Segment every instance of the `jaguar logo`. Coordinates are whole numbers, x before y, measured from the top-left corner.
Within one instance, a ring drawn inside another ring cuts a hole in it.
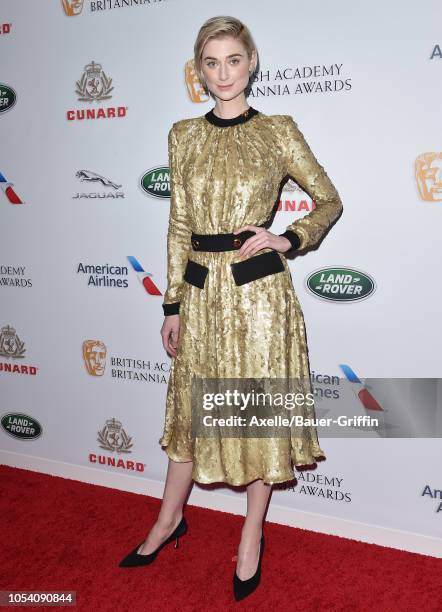
[[[80,179],[80,181],[96,182],[100,183],[104,186],[113,188],[116,190],[122,187],[122,184],[119,185],[112,181],[96,173],[86,170],[81,170],[76,173],[76,177]]]

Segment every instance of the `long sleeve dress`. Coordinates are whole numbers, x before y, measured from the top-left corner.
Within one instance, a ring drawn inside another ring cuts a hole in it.
[[[201,483],[224,482],[233,485],[245,485],[258,478],[269,484],[294,480],[293,464],[297,469],[313,469],[316,461],[326,458],[319,444],[316,428],[312,425],[302,437],[191,437],[192,377],[211,378],[302,378],[310,381],[310,370],[303,313],[294,289],[286,256],[268,247],[250,257],[272,251],[283,265],[273,266],[253,280],[236,285],[230,264],[245,260],[235,251],[207,252],[192,249],[191,234],[209,234],[230,233],[246,224],[265,225],[275,205],[282,179],[289,175],[315,202],[316,206],[309,214],[289,225],[284,233],[294,247],[301,249],[317,244],[341,211],[342,205],[339,195],[324,169],[317,161],[293,118],[289,115],[267,115],[249,106],[248,111],[229,119],[219,118],[212,110],[202,116],[178,121],[169,129],[168,142],[171,193],[167,245],[167,289],[163,302],[164,314],[180,314],[180,325],[177,354],[172,359],[167,391],[164,430],[159,442],[170,459],[178,462],[193,461],[192,479]],[[191,274],[186,275],[189,260],[203,266],[206,274],[195,283]],[[312,409],[305,412],[309,416],[315,415]]]

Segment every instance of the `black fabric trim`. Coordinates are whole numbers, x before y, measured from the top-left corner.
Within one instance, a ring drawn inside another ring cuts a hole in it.
[[[242,261],[236,262],[230,264],[235,283],[235,284],[239,286],[266,276],[280,272],[283,272],[285,269],[284,265],[277,251],[273,250],[249,258]]]
[[[260,112],[250,106],[247,110],[233,118],[222,118],[215,115],[213,108],[208,112],[204,116],[210,123],[219,127],[225,127],[244,123],[250,120],[254,116]]]
[[[293,249],[298,249],[301,243],[301,241],[299,235],[295,232],[291,230],[287,230],[283,233],[279,235],[285,237],[290,241],[291,245],[292,250]]]
[[[201,289],[205,288],[204,287],[206,277],[209,270],[206,266],[200,264],[189,259],[188,259],[185,271],[183,277],[185,281]]]
[[[174,302],[176,303],[162,304],[163,311],[165,316],[177,314],[179,314],[179,312],[180,302]]]
[[[256,232],[251,230],[245,230],[237,234],[230,233],[220,234],[197,234],[192,231],[191,238],[192,249],[195,251],[203,251],[220,252],[240,249],[243,243],[250,237],[256,235]],[[264,227],[266,224],[261,224],[257,227]]]

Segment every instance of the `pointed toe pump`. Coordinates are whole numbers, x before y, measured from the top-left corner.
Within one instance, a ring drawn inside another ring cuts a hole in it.
[[[257,569],[254,575],[248,579],[244,580],[244,581],[239,578],[235,570],[233,578],[233,586],[234,596],[236,601],[242,600],[256,590],[260,582],[261,574],[261,562],[263,554],[264,548],[264,537],[262,534],[260,546],[259,559]]]
[[[162,548],[174,540],[176,539],[175,548],[178,548],[179,544],[179,537],[187,533],[187,523],[183,515],[180,522],[174,530],[159,547],[149,554],[139,554],[138,552],[145,540],[138,545],[119,563],[119,567],[135,567],[148,565],[153,562]]]

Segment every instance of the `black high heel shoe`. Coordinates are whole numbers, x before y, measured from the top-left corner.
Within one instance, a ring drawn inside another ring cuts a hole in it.
[[[175,548],[178,548],[179,544],[179,538],[187,532],[187,523],[185,517],[182,515],[181,521],[167,539],[151,553],[146,555],[138,554],[138,551],[144,542],[144,540],[135,548],[119,563],[119,567],[135,567],[148,565],[153,562],[162,548],[175,539],[176,539]]]
[[[244,580],[244,581],[239,578],[236,572],[236,568],[233,578],[233,587],[235,600],[238,601],[246,597],[256,590],[260,582],[261,574],[261,562],[263,554],[264,548],[264,537],[263,534],[261,538],[259,558],[257,569],[254,575],[248,579]]]

